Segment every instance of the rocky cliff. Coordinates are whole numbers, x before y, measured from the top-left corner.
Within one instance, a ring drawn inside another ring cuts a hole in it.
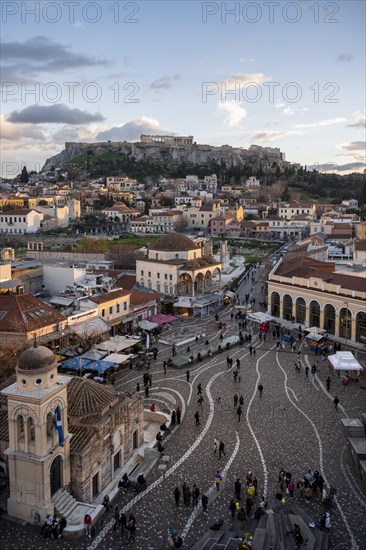
[[[224,163],[226,167],[231,168],[243,166],[248,163],[268,169],[275,163],[282,169],[287,163],[283,159],[284,157],[279,148],[262,147],[253,145],[248,149],[236,148],[226,145],[218,147],[200,144],[174,146],[162,143],[116,142],[81,143],[67,142],[63,151],[47,160],[42,170],[46,171],[53,170],[57,168],[66,169],[72,165],[77,165],[83,168],[90,167],[94,164],[99,164],[108,159],[122,163],[131,161],[135,163],[147,161],[155,161],[176,164],[184,163],[192,165],[220,165]]]

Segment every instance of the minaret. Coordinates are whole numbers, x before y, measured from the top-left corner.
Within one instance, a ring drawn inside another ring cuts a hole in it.
[[[47,514],[54,514],[54,506],[51,498],[58,490],[70,485],[70,440],[71,436],[68,432],[67,413],[67,387],[70,377],[58,376],[56,358],[50,349],[35,345],[21,354],[16,372],[16,382],[1,392],[7,396],[8,406],[9,446],[5,453],[8,458],[8,464],[10,487],[10,496],[8,500],[8,515],[32,522],[43,521]]]

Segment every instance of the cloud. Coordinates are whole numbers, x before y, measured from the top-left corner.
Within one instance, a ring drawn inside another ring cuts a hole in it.
[[[226,79],[224,82],[228,87],[230,86],[234,87],[236,83],[243,87],[249,84],[255,84],[260,85],[273,79],[269,76],[267,76],[262,73],[235,73]]]
[[[285,107],[282,112],[287,116],[291,116],[296,113],[297,109],[293,107]]]
[[[174,135],[174,133],[163,130],[157,120],[146,117],[143,116],[139,119],[128,122],[120,126],[116,126],[100,132],[96,135],[96,139],[102,141],[108,140],[115,141],[139,141],[141,134],[164,135]]]
[[[338,171],[342,172],[343,171],[361,171],[366,168],[366,163],[364,162],[354,162],[352,163],[345,164],[341,165],[338,165]]]
[[[296,124],[294,128],[311,128],[327,126],[343,123],[347,121],[347,119],[339,117],[336,118],[323,120],[313,123]]]
[[[253,58],[240,58],[239,60],[242,62],[253,62],[256,60]]]
[[[366,115],[359,112],[355,112],[354,115],[355,119],[353,123],[348,124],[347,127],[358,128],[365,128],[366,126]]]
[[[347,53],[340,53],[337,59],[338,62],[348,62],[352,61],[353,57],[351,54]]]
[[[30,76],[34,77],[40,74],[54,71],[61,72],[66,70],[79,69],[83,67],[90,67],[108,64],[106,60],[99,59],[86,55],[75,53],[71,51],[70,46],[59,43],[44,36],[37,36],[22,42],[17,41],[11,42],[2,42],[0,46],[2,53],[2,61],[4,64],[7,78],[12,75],[22,75],[23,81],[25,76]]]
[[[99,113],[92,114],[77,108],[72,109],[63,104],[47,106],[43,106],[35,104],[20,111],[12,111],[7,117],[8,121],[16,124],[20,123],[37,124],[41,124],[48,123],[53,124],[58,123],[74,125],[86,124],[92,122],[100,122],[106,119]]]
[[[1,120],[1,129],[0,140],[6,141],[17,142],[17,147],[23,140],[40,141],[45,141],[46,139],[45,135],[40,129],[25,125],[15,125],[7,120],[2,115]]]
[[[179,74],[176,74],[172,76],[165,76],[155,80],[150,84],[150,88],[157,91],[167,90],[171,88],[173,84],[173,82],[180,79],[181,78]]]
[[[341,148],[350,151],[365,151],[366,146],[366,142],[364,141],[353,141],[355,142],[346,143],[338,145],[337,144],[337,148]]]
[[[229,101],[231,102],[218,103],[218,108],[219,114],[223,114],[225,116],[224,123],[230,127],[238,126],[243,119],[247,117],[247,111],[237,103],[234,101]]]
[[[261,132],[257,132],[252,135],[251,140],[252,142],[257,141],[273,141],[277,139],[289,137],[288,136],[296,135],[300,136],[304,134],[303,133],[298,131],[272,131],[268,132],[262,131]]]

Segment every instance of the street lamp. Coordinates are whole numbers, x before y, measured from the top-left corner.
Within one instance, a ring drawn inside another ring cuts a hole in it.
[[[163,550],[167,550],[167,526],[166,503],[166,488],[165,477],[166,471],[168,467],[168,463],[170,459],[170,457],[164,454],[161,458],[161,462],[157,468],[162,472],[163,480],[162,489],[163,487]]]

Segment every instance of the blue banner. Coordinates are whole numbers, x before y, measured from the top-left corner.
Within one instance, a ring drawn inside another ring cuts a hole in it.
[[[57,406],[55,410],[55,425],[59,435],[59,444],[62,448],[64,445],[64,438],[62,425],[61,418],[61,410],[59,406]]]

